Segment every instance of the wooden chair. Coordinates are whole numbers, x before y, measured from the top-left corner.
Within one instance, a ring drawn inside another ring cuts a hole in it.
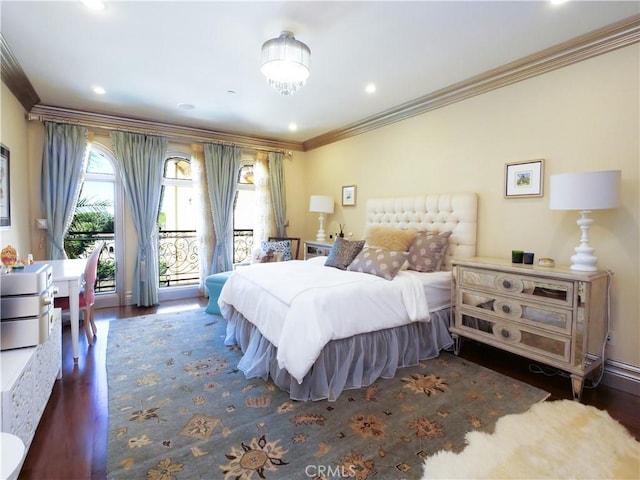
[[[99,242],[94,249],[88,258],[84,274],[84,286],[81,290],[79,300],[79,307],[82,314],[84,328],[89,346],[93,343],[93,337],[97,335],[97,328],[94,321],[95,287],[97,279],[97,270],[99,257],[105,244],[104,242]],[[69,297],[59,297],[54,299],[54,306],[65,311],[69,311]]]
[[[291,245],[292,257],[294,260],[298,259],[301,239],[298,237],[269,237],[267,241],[284,241],[288,240],[291,241]],[[295,251],[295,256],[294,254]]]

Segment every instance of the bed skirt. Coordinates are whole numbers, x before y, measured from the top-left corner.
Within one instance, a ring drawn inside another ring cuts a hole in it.
[[[277,358],[277,348],[264,338],[256,327],[233,308],[228,321],[225,345],[238,345],[244,354],[237,367],[249,378],[259,377],[266,381],[270,377],[278,387],[288,392],[291,399],[302,401],[327,399],[334,402],[343,390],[359,388],[371,385],[377,378],[393,378],[398,368],[417,365],[420,361],[437,357],[442,349],[452,348],[453,341],[449,333],[450,308],[431,313],[431,322],[414,322],[407,325],[332,341],[327,344],[301,384],[285,370],[278,367]]]

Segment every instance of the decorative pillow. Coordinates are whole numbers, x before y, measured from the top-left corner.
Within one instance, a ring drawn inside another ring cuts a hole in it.
[[[265,252],[264,252],[259,248],[257,248],[253,250],[251,259],[250,263],[253,264],[258,263],[262,263],[262,260],[265,256]]]
[[[349,266],[355,257],[359,254],[363,247],[365,242],[364,240],[352,241],[347,240],[341,237],[337,237],[330,251],[325,263],[325,266],[333,267],[344,270]]]
[[[284,260],[284,252],[277,252],[272,249],[269,249],[261,259],[260,262],[261,263],[279,262]]]
[[[370,247],[364,247],[362,250],[346,269],[349,271],[354,271],[364,273],[372,274],[391,281],[398,273],[408,257],[408,252],[404,252],[394,251],[382,248]]]
[[[274,252],[284,252],[284,260],[287,261],[292,260],[291,248],[292,242],[289,240],[284,240],[280,241],[262,241],[260,247],[265,253],[270,249],[274,250]]]
[[[413,229],[402,229],[385,226],[373,225],[368,228],[365,234],[366,245],[369,246],[383,248],[394,251],[408,251],[418,232]]]
[[[440,270],[448,247],[448,240],[451,234],[451,231],[438,234],[418,234],[414,240],[409,250],[408,263],[408,269],[420,272],[432,272]]]

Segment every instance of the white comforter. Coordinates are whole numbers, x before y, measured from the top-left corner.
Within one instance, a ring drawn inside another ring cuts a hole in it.
[[[297,260],[284,262],[256,264],[236,270],[225,283],[218,301],[223,317],[229,318],[233,307],[258,328],[262,335],[278,348],[277,358],[280,368],[284,368],[300,383],[312,366],[323,348],[329,341],[349,337],[354,335],[403,325],[413,321],[428,321],[429,309],[422,282],[409,272],[401,272],[391,281],[368,274],[344,271],[324,266],[325,257],[318,257],[305,261]]]

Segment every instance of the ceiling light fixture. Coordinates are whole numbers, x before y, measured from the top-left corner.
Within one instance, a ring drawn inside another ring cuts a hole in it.
[[[308,46],[294,38],[293,32],[283,31],[278,38],[274,38],[267,41],[262,45],[262,63],[261,70],[268,82],[275,90],[284,95],[291,95],[304,86],[310,74],[309,64],[310,50]]]

